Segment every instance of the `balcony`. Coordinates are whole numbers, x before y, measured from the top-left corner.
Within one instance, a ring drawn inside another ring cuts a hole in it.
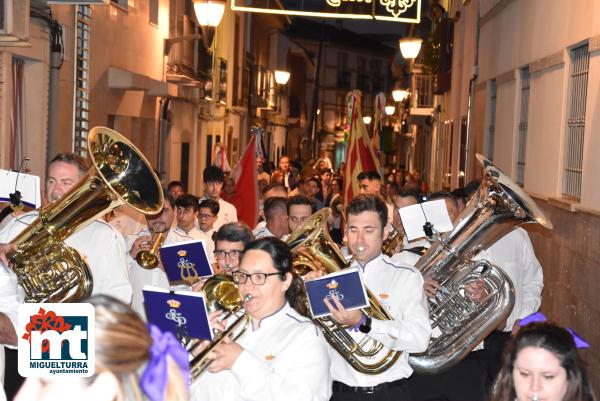
[[[277,104],[277,94],[275,81],[273,72],[262,66],[252,66],[252,70],[248,66],[238,68],[238,76],[241,76],[241,93],[236,93],[233,102],[234,106],[248,107],[248,99],[250,75],[251,70],[253,74],[251,93],[252,99],[251,98],[252,107],[273,110]]]
[[[413,73],[411,81],[411,114],[416,115],[429,116],[433,110],[434,102],[434,95],[433,91],[434,75],[417,73]]]

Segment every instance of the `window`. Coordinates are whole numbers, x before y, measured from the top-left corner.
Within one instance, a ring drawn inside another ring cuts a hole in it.
[[[111,4],[115,5],[121,8],[126,11],[128,10],[128,0],[111,0]]]
[[[529,68],[527,67],[520,70],[521,81],[520,96],[521,100],[518,128],[517,159],[516,157],[516,181],[520,186],[524,185],[525,162],[527,138],[529,101],[530,85],[530,75]]]
[[[564,158],[563,196],[579,199],[581,195],[582,165],[584,140],[585,120],[588,77],[589,65],[589,59],[588,44],[571,49],[570,54],[571,64],[570,89],[570,101],[567,122],[566,144]]]
[[[337,82],[337,86],[348,90],[351,86],[351,73],[348,69],[348,53],[338,52],[338,61]]]
[[[76,11],[76,54],[75,83],[74,88],[75,94],[73,151],[83,157],[87,156],[87,138],[89,130],[89,62],[90,40],[91,6],[87,5],[78,5]]]
[[[159,0],[149,0],[149,23],[158,26],[159,20],[158,22],[159,6]]]
[[[496,81],[492,80],[489,84],[488,111],[488,125],[486,134],[485,149],[485,153],[487,158],[491,161],[493,161],[495,128],[496,110],[497,89],[496,86]]]

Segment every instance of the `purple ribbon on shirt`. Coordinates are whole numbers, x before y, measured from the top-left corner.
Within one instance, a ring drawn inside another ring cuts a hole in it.
[[[150,349],[150,358],[142,375],[140,382],[140,386],[148,398],[152,401],[163,401],[164,399],[168,381],[168,367],[167,356],[170,356],[179,367],[186,383],[189,376],[189,364],[188,353],[181,344],[171,332],[162,332],[156,325],[150,324],[148,326],[153,343]]]
[[[539,322],[543,322],[547,321],[546,316],[540,312],[536,312],[524,318],[519,322],[519,326],[523,327],[530,323]],[[571,328],[565,327],[565,328],[571,335],[574,341],[577,348],[588,348],[591,346],[584,339],[574,332]]]

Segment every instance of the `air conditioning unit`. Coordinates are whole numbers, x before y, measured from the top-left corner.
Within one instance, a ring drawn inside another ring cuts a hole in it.
[[[29,40],[29,28],[30,0],[0,0],[0,46],[9,46],[22,45]]]

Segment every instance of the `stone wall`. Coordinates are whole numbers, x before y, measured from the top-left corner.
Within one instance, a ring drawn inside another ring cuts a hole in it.
[[[527,227],[538,258],[544,270],[544,286],[541,311],[552,320],[564,326],[570,327],[590,343],[591,347],[580,352],[587,364],[588,371],[596,394],[600,394],[600,375],[591,373],[600,371],[600,332],[599,328],[600,316],[600,225],[600,215],[581,211],[573,212],[566,206],[554,201],[535,200],[547,214],[554,226],[553,232],[533,225]]]

